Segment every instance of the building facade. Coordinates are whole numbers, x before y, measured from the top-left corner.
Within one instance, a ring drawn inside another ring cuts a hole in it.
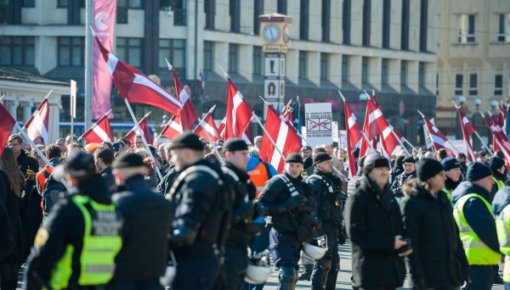
[[[225,114],[226,85],[222,70],[226,70],[256,112],[263,112],[262,103],[258,97],[263,95],[264,56],[259,31],[258,15],[276,12],[292,17],[289,49],[286,56],[286,99],[300,97],[301,101],[330,101],[334,103],[334,115],[340,122],[340,128],[344,127],[338,89],[342,90],[361,121],[364,114],[364,102],[358,97],[363,90],[376,93],[378,102],[395,127],[412,140],[416,140],[420,120],[416,113],[417,107],[428,115],[434,115],[437,70],[438,0],[208,0],[118,0],[114,47],[114,54],[147,74],[158,74],[164,86],[173,87],[164,59],[168,58],[185,82],[191,85],[193,93],[198,91],[196,79],[202,71],[206,84],[201,96],[195,95],[193,99],[199,110],[205,111],[214,104],[218,105],[214,116],[220,120]],[[0,50],[21,50],[22,57],[2,56],[0,64],[32,69],[47,77],[67,81],[71,78],[78,80],[80,94],[83,98],[85,14],[84,1],[58,0],[7,0],[0,7]],[[114,91],[112,102],[116,122],[129,120],[122,102]],[[152,109],[152,119],[161,119],[162,112]],[[137,106],[136,111],[139,116],[151,108]],[[78,121],[84,117],[78,114]]]
[[[439,40],[437,52],[438,56],[438,91],[436,124],[445,134],[461,136],[457,127],[458,121],[457,114],[452,105],[452,101],[459,103],[459,97],[463,96],[465,100],[464,107],[482,135],[486,136],[488,132],[480,118],[479,109],[485,112],[490,111],[497,114],[497,104],[504,102],[510,94],[510,1],[502,0],[479,1],[475,0],[451,0],[439,2]]]

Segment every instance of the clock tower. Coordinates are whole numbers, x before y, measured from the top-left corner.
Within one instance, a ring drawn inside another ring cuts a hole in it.
[[[276,108],[278,104],[282,109],[284,105],[285,85],[285,55],[287,51],[290,38],[289,32],[291,21],[291,17],[281,14],[275,13],[259,15],[260,26],[260,30],[259,34],[263,44],[263,51],[265,54],[265,69],[264,74],[265,78],[264,85],[264,96],[265,100]],[[266,107],[263,111],[266,112]]]

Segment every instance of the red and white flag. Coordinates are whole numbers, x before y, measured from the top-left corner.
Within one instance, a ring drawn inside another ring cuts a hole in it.
[[[49,144],[49,136],[48,132],[49,124],[49,111],[48,100],[46,97],[39,105],[36,110],[29,119],[24,126],[27,132],[28,137],[32,140],[38,137],[42,137],[45,144]]]
[[[153,140],[152,133],[149,127],[148,121],[148,117],[150,113],[147,113],[138,123],[138,125],[142,131],[148,144],[152,144]],[[131,144],[131,147],[135,147],[136,136],[138,135],[136,130],[136,126],[134,126],[125,136],[125,138],[129,140]]]
[[[352,113],[350,108],[346,102],[344,101],[345,122],[346,126],[347,151],[348,153],[349,169],[351,177],[356,175],[357,171],[357,167],[355,163],[354,150],[355,147],[359,142],[362,138],[362,135],[360,127],[354,114]]]
[[[434,149],[437,151],[441,149],[445,149],[445,150],[449,151],[450,155],[453,155],[454,150],[455,151],[449,143],[447,137],[442,134],[439,130],[424,114],[419,111],[418,111],[422,118],[425,124],[427,132],[432,142]]]
[[[220,135],[217,127],[213,118],[212,113],[215,107],[214,105],[205,116],[202,121],[202,123],[200,123],[195,127],[194,132],[197,135],[205,140],[209,141],[209,137],[210,138],[212,142],[216,142],[220,139]]]
[[[173,140],[179,136],[183,134],[184,131],[181,122],[180,117],[179,115],[175,116],[175,115],[170,118],[169,122],[165,125],[160,134],[161,135],[166,137],[171,140]]]
[[[461,130],[466,148],[465,148],[467,153],[467,157],[469,161],[474,161],[476,160],[473,147],[472,144],[471,135],[476,132],[474,128],[469,121],[464,115],[461,108],[457,106],[457,110],[459,118],[461,129]]]
[[[226,117],[224,117],[220,123],[218,127],[218,131],[220,135],[221,139],[225,140],[226,129],[225,127],[226,121]]]
[[[239,90],[235,86],[229,77],[228,82],[227,109],[226,112],[225,134],[224,139],[226,140],[230,138],[242,138],[245,130],[251,119],[252,111],[250,107]]]
[[[92,66],[93,77],[92,78],[93,87],[92,104],[92,116],[95,120],[99,118],[111,109],[110,97],[111,93],[111,79],[109,76],[107,65],[103,57],[101,57],[101,52],[97,43],[92,42],[93,57]],[[117,0],[95,0],[93,3],[93,18],[94,20],[91,25],[96,36],[108,51],[112,50],[112,44],[114,36],[114,28],[116,17]]]
[[[177,98],[157,84],[135,68],[128,64],[121,61],[105,48],[101,44],[100,40],[96,38],[98,45],[107,64],[108,70],[114,81],[120,95],[131,103],[141,104],[153,106],[176,115],[180,114],[182,108],[181,103]]]
[[[267,135],[264,133],[260,150],[260,159],[271,164],[276,168],[279,173],[283,172],[284,166],[284,160],[289,154],[299,152],[301,145],[301,140],[294,127],[287,123],[283,117],[271,106],[267,106],[267,115],[265,125],[265,129],[278,148],[282,151],[283,157],[275,147]]]
[[[174,82],[175,93],[179,98],[182,108],[180,115],[181,115],[180,121],[184,130],[191,130],[195,122],[198,121],[199,116],[191,100],[191,91],[188,85],[184,86],[180,80],[175,70],[171,64],[167,61],[166,61],[169,70]]]
[[[108,118],[107,119],[109,112],[107,112],[90,128],[79,138],[84,140],[88,143],[96,143],[109,142],[113,142],[113,136]]]
[[[1,119],[0,126],[0,157],[1,157],[6,146],[9,136],[10,136],[14,126],[15,126],[16,121],[15,120],[0,102],[0,121]]]
[[[367,102],[367,106],[366,113],[369,115],[365,117],[365,121],[368,121],[368,125],[364,126],[364,130],[369,140],[374,140],[376,136],[380,136],[380,140],[382,145],[385,152],[388,156],[392,154],[399,144],[399,140],[394,132],[393,128],[384,117],[382,112],[377,104],[373,98],[369,98]],[[360,156],[366,155],[366,152],[368,149],[369,144],[362,138],[362,150],[360,150]]]

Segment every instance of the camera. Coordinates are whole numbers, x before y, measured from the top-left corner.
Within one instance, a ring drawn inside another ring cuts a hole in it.
[[[398,255],[402,257],[404,256],[403,254],[408,251],[411,250],[412,250],[412,244],[411,239],[407,238],[406,238],[401,239],[407,243],[407,244],[401,247],[397,250]]]

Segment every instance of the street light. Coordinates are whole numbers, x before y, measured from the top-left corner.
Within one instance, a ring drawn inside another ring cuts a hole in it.
[[[466,98],[463,96],[459,96],[458,99],[459,104],[461,104],[461,105],[465,103],[466,102]]]
[[[473,101],[476,107],[476,111],[479,111],[479,108],[482,102],[480,98],[475,98],[474,101]]]
[[[359,96],[359,100],[362,102],[368,101],[367,100],[368,98],[366,94],[365,93],[361,93]]]
[[[492,111],[495,111],[499,104],[500,103],[496,100],[491,100],[490,103],[490,105],[492,109]]]

